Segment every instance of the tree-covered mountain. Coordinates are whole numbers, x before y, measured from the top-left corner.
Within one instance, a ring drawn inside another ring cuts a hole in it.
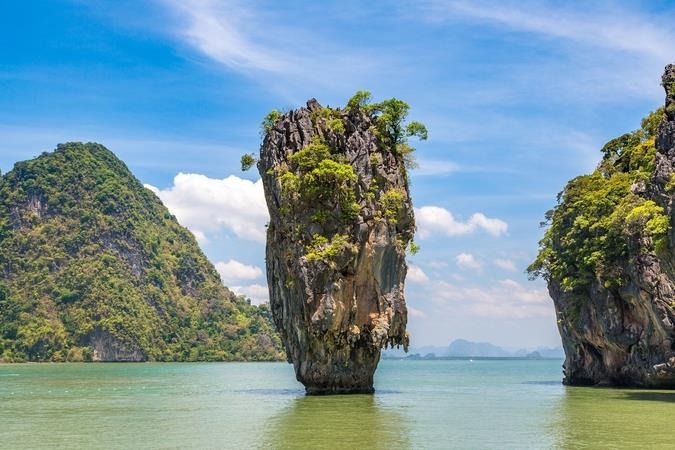
[[[200,250],[192,234],[178,223],[156,196],[142,185],[113,153],[98,144],[67,143],[33,160],[17,163],[11,171],[0,177],[0,361],[156,360],[163,361],[278,359],[283,357],[279,338],[273,327],[268,306],[255,307],[223,286],[216,270]]]

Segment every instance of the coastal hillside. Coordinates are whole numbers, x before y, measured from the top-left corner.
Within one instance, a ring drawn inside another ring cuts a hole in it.
[[[270,311],[265,305],[258,307],[224,287],[216,270],[200,250],[192,234],[178,223],[155,195],[141,184],[114,154],[99,144],[66,143],[32,160],[16,163],[13,169],[0,177],[0,361],[123,361],[276,360],[283,357],[280,340],[273,328]]]
[[[673,201],[675,197],[675,65],[668,65],[661,80],[666,93],[665,105],[643,119],[640,128],[611,140],[602,149],[602,159],[595,172],[572,179],[559,195],[557,207],[545,214],[549,227],[541,242],[539,256],[529,268],[531,275],[545,277],[557,314],[557,321],[566,355],[564,370],[566,383],[668,387],[675,386],[675,246]]]

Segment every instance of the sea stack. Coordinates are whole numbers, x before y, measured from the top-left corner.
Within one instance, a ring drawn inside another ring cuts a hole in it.
[[[409,105],[394,99],[375,105],[366,105],[367,93],[361,92],[343,109],[324,108],[314,99],[308,101],[307,106],[284,114],[274,112],[266,120],[258,167],[263,183],[270,219],[267,231],[266,262],[271,307],[275,323],[285,345],[288,361],[293,363],[298,381],[305,384],[307,394],[372,393],[374,373],[384,346],[408,346],[406,303],[404,299],[405,255],[414,233],[415,223],[404,161],[409,150],[404,137],[415,134],[424,139],[427,133],[413,133],[423,125],[416,123],[401,126]],[[400,106],[403,114],[392,122],[388,108]]]
[[[656,110],[643,120],[641,128],[609,141],[602,150],[604,156],[595,172],[571,180],[559,197],[558,205],[546,215],[551,225],[541,243],[539,256],[529,269],[533,275],[541,275],[548,281],[548,288],[555,305],[558,325],[566,355],[564,366],[564,383],[574,385],[614,385],[667,388],[675,387],[675,212],[673,205],[675,194],[675,65],[668,65],[662,78],[666,94],[665,107]]]

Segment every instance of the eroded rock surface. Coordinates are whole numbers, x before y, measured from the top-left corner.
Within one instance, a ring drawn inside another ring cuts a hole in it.
[[[617,253],[610,262],[599,268],[593,281],[579,286],[562,276],[556,276],[555,269],[551,262],[558,264],[562,256],[557,260],[548,257],[548,287],[558,315],[558,325],[566,355],[564,366],[564,383],[586,385],[619,385],[653,387],[675,387],[675,244],[673,196],[673,185],[675,161],[675,65],[668,65],[662,79],[666,94],[666,102],[661,121],[654,136],[656,151],[653,161],[644,165],[651,173],[640,173],[631,166],[622,170],[631,177],[630,195],[634,195],[636,208],[623,217],[625,249],[610,248],[607,244],[589,257],[605,257],[610,250]],[[580,251],[554,233],[553,238],[546,244],[557,254]],[[654,220],[661,213],[668,219],[661,245],[656,245]],[[580,226],[585,214],[578,212],[574,221],[568,221],[564,226],[568,229]],[[591,221],[587,228],[588,233],[598,232],[597,221]],[[622,165],[622,154],[617,153],[613,162],[613,168]],[[651,145],[648,136],[634,148]],[[614,229],[608,229],[602,237],[610,241]],[[567,186],[563,201],[570,201]],[[632,156],[623,156],[626,161]],[[604,173],[606,180],[610,175]]]
[[[384,145],[375,128],[377,119],[363,108],[333,109],[321,107],[316,100],[310,100],[305,107],[286,113],[269,125],[261,150],[258,168],[263,180],[266,199],[270,214],[266,246],[267,273],[273,317],[284,342],[289,362],[293,362],[297,378],[310,394],[343,393],[368,393],[373,391],[373,377],[383,346],[407,346],[407,311],[403,293],[406,271],[405,252],[414,232],[414,219],[403,155]]]

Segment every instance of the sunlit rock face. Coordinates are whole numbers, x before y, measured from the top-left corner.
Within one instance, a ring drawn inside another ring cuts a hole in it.
[[[383,346],[407,346],[407,312],[404,296],[404,282],[406,273],[405,252],[414,232],[414,219],[403,158],[382,146],[374,126],[378,119],[361,108],[341,109],[322,108],[316,100],[310,100],[306,106],[282,115],[269,125],[262,145],[258,166],[263,182],[270,218],[267,233],[266,258],[271,307],[276,325],[284,342],[289,362],[293,363],[297,378],[310,394],[373,393],[373,377]]]
[[[575,385],[615,385],[657,387],[675,387],[675,226],[673,178],[675,170],[675,65],[667,65],[662,80],[666,93],[665,111],[655,137],[656,153],[652,171],[641,179],[635,178],[630,191],[640,198],[653,202],[664,211],[670,223],[665,249],[656,249],[646,226],[629,238],[625,258],[608,269],[621,276],[624,280],[620,287],[608,287],[599,280],[590,284],[579,299],[579,292],[566,292],[560,279],[550,279],[548,284],[550,293],[554,301],[566,356],[564,367],[565,383]]]

